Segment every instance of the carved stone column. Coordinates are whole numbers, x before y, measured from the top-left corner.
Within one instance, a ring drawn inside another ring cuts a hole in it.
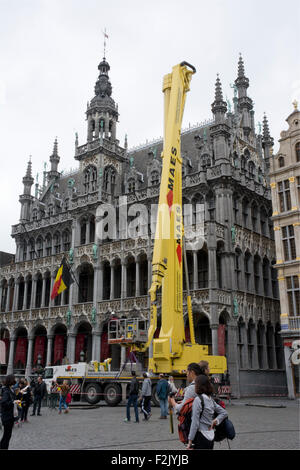
[[[115,295],[114,275],[115,269],[115,268],[113,260],[110,264],[110,275],[111,273],[110,280],[110,298],[111,300],[114,299]]]
[[[46,284],[46,278],[47,280],[45,273],[43,274],[42,289],[42,293],[41,304],[41,308],[45,307],[45,300]]]
[[[48,334],[47,337],[47,353],[46,364],[49,366],[53,365],[52,364],[52,357],[53,341],[54,335],[50,334]]]
[[[28,377],[32,372],[32,358],[33,348],[34,336],[29,336],[28,339],[27,359],[27,360],[25,372],[25,376]]]
[[[9,375],[13,373],[13,367],[15,348],[15,343],[16,339],[13,335],[10,339],[9,352],[9,356],[7,370],[7,375]]]
[[[140,262],[137,258],[136,260],[136,290],[135,294],[137,298],[138,297],[140,296]]]

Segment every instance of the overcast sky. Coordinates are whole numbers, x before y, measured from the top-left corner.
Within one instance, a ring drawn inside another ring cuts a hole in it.
[[[111,68],[110,73],[114,99],[118,103],[120,116],[116,135],[122,146],[127,133],[129,148],[159,137],[163,132],[163,105],[162,80],[165,74],[171,72],[172,66],[184,60],[194,65],[198,72],[193,77],[185,108],[183,128],[211,118],[211,104],[214,98],[214,84],[218,72],[222,83],[224,98],[232,99],[233,91],[229,85],[236,79],[239,53],[243,56],[246,74],[250,81],[248,93],[254,102],[256,124],[262,121],[264,112],[268,115],[271,134],[274,138],[276,151],[281,130],[286,129],[286,118],[292,111],[294,98],[300,101],[299,44],[300,18],[300,0],[251,0],[247,2],[240,0],[150,0],[0,0],[0,189],[1,193],[0,216],[0,251],[15,252],[15,241],[10,237],[11,225],[18,223],[20,212],[19,196],[23,191],[22,179],[31,154],[34,178],[38,172],[41,183],[44,162],[48,161],[57,135],[61,171],[76,168],[78,163],[74,158],[75,132],[78,132],[80,146],[86,142],[87,131],[85,118],[86,104],[94,95],[94,86],[98,76],[98,65],[103,56],[103,30],[107,30],[106,56]]]

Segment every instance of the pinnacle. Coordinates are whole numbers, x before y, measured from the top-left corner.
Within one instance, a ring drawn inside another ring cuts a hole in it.
[[[218,102],[223,101],[222,87],[221,82],[219,76],[219,74],[217,74],[217,77],[215,87],[215,101]]]
[[[31,178],[32,176],[32,169],[31,154],[30,156],[27,167],[26,176],[27,177]]]
[[[245,72],[243,59],[241,53],[240,54],[238,64],[238,78],[244,78],[245,76]]]

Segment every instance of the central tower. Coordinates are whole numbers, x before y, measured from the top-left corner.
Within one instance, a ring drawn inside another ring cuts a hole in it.
[[[87,142],[91,142],[99,137],[109,139],[112,141],[116,141],[116,123],[118,120],[118,108],[115,102],[111,96],[112,92],[112,88],[108,74],[110,67],[104,56],[98,67],[100,73],[95,85],[95,96],[88,104],[86,113],[87,117],[88,125]]]

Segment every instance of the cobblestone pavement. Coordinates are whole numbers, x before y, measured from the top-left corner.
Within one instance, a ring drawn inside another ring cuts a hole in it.
[[[59,415],[57,410],[50,410],[46,407],[42,407],[42,416],[31,417],[29,412],[29,422],[14,430],[10,443],[10,450],[113,450],[177,450],[182,451],[186,449],[178,439],[176,417],[174,421],[175,429],[174,435],[170,433],[169,419],[165,420],[159,420],[160,411],[158,407],[152,407],[152,416],[149,422],[140,421],[138,424],[133,421],[129,423],[124,422],[126,411],[125,406],[109,407],[104,404],[95,409],[85,409],[75,405],[68,414]],[[225,405],[229,415],[235,426],[236,432],[236,438],[229,443],[231,450],[299,450],[299,400],[260,398],[252,399],[245,399],[233,400]],[[215,450],[229,450],[228,442],[215,443]],[[133,408],[131,414],[133,420]]]

